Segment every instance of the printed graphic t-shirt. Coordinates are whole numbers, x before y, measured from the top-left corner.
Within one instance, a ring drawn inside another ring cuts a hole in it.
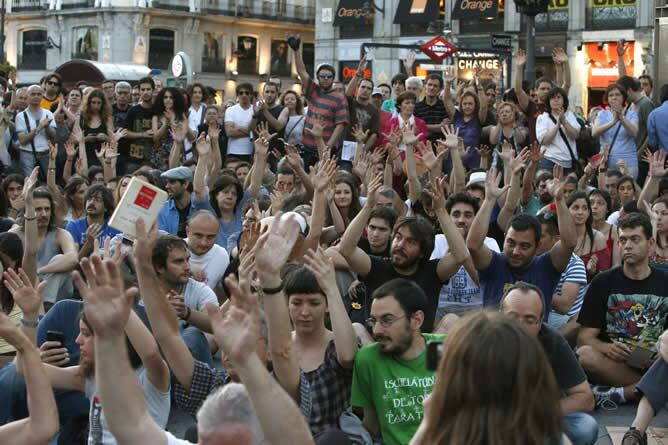
[[[359,349],[354,363],[351,406],[371,408],[376,411],[384,445],[399,445],[408,444],[416,432],[423,417],[423,400],[431,393],[435,380],[434,372],[426,370],[426,350],[413,360],[405,361],[382,354],[378,342]],[[436,334],[422,334],[425,341],[434,340],[442,340],[445,336]]]
[[[599,338],[603,341],[616,341],[624,343],[633,348],[638,344],[647,349],[652,348],[664,330],[668,313],[668,292],[665,284],[668,280],[668,273],[652,267],[650,275],[642,280],[633,280],[625,276],[621,266],[598,274],[592,281],[585,296],[578,320],[582,326],[600,329]]]

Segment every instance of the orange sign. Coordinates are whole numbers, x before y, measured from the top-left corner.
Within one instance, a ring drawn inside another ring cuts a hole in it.
[[[599,50],[598,42],[586,43],[586,49],[589,66],[589,76],[588,83],[589,87],[598,88],[605,88],[612,83],[616,82],[619,77],[618,70],[617,42],[604,42]],[[627,67],[628,73],[632,76],[633,70],[634,42],[625,43],[626,50],[623,57],[624,62]]]

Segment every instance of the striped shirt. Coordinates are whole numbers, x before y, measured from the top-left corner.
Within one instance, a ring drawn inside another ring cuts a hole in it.
[[[312,151],[316,151],[317,147],[314,138],[305,130],[313,128],[313,120],[319,117],[325,120],[325,125],[323,139],[327,142],[338,124],[349,124],[349,113],[347,99],[342,91],[335,89],[325,91],[311,79],[307,78],[305,85],[305,90],[308,101],[308,110],[304,130],[302,137],[302,142],[305,148]]]
[[[415,107],[414,114],[417,117],[423,120],[428,125],[440,124],[448,115],[443,103],[441,100],[437,100],[434,105],[427,104],[426,99],[417,103]],[[429,140],[436,140],[443,136],[439,133],[433,133],[429,135]]]
[[[565,283],[575,283],[580,284],[580,288],[572,306],[567,314],[569,318],[577,314],[578,314],[582,305],[587,288],[587,276],[585,266],[582,260],[577,255],[572,254],[568,265],[562,274],[556,287],[555,288],[554,294],[559,295],[561,294],[562,288]]]

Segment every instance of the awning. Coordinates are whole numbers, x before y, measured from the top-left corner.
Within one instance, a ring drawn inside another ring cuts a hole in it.
[[[438,19],[440,3],[439,0],[400,0],[394,19],[394,24],[418,24],[422,23],[427,24],[430,22]]]
[[[80,59],[75,59],[62,64],[54,71],[61,75],[65,86],[72,86],[77,82],[83,80],[93,85],[99,85],[105,80],[124,81],[133,82],[149,75],[151,70],[148,66],[136,64],[124,64],[104,63]]]

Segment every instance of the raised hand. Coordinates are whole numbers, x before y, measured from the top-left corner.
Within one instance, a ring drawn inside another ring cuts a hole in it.
[[[375,206],[377,199],[377,193],[380,188],[383,184],[383,176],[379,174],[370,181],[367,186],[367,198],[366,205],[373,209]]]
[[[457,148],[459,143],[459,128],[452,126],[446,127],[441,127],[441,130],[445,138],[444,142],[446,147],[451,150]]]
[[[351,131],[351,135],[354,137],[357,142],[358,143],[362,144],[366,143],[367,139],[368,139],[370,130],[364,130],[362,125],[360,124],[356,124]]]
[[[136,287],[125,292],[121,274],[119,268],[113,261],[108,259],[103,261],[99,256],[94,255],[89,259],[85,258],[80,262],[81,268],[86,278],[85,283],[78,271],[73,272],[74,283],[83,298],[86,317],[98,338],[103,338],[113,336],[123,332],[129,316],[132,303],[137,293]]]
[[[167,297],[168,301],[180,319],[185,319],[189,314],[189,308],[185,304],[183,295],[173,290],[167,291]]]
[[[565,49],[557,47],[552,50],[552,58],[555,65],[561,65],[568,62],[568,56],[564,50]]]
[[[211,141],[212,140],[217,140],[219,137],[221,129],[216,121],[215,121],[208,125],[208,135]]]
[[[273,213],[275,214],[281,211],[285,202],[289,198],[289,194],[286,193],[277,189],[274,189],[270,196],[271,208]]]
[[[514,146],[507,141],[505,141],[502,145],[502,149],[498,153],[499,157],[503,160],[504,164],[510,162],[513,158],[515,154]]]
[[[314,139],[323,138],[326,124],[323,118],[317,115],[312,121],[312,128],[305,127],[305,131],[311,135]]]
[[[547,191],[556,201],[561,199],[564,197],[563,182],[555,176],[555,178],[547,181],[546,185]]]
[[[304,257],[304,265],[314,274],[321,289],[326,295],[338,294],[338,287],[336,281],[335,270],[333,262],[331,258],[325,254],[325,251],[319,246],[316,252],[309,248]]]
[[[513,155],[512,160],[511,158],[510,165],[511,171],[513,175],[519,174],[526,165],[530,155],[530,149],[526,146],[517,156]]]
[[[126,137],[127,135],[128,130],[124,128],[118,128],[113,134],[113,139],[117,142]]]
[[[619,57],[622,57],[628,48],[625,44],[625,40],[624,39],[620,39],[617,43],[616,52]]]
[[[259,137],[255,140],[263,138],[267,140],[268,141],[272,139],[272,138],[278,134],[275,133],[270,135],[268,123],[266,122],[262,122],[257,125],[256,131]]]
[[[445,197],[443,192],[443,188],[446,183],[446,177],[442,176],[440,179],[432,177],[430,181],[430,186],[423,190],[431,197],[433,209],[436,211],[438,210],[445,209]]]
[[[18,350],[22,350],[23,348],[31,346],[31,342],[16,324],[15,321],[11,320],[4,312],[0,311],[0,338],[4,339]]]
[[[498,200],[508,187],[506,184],[503,188],[498,188],[502,177],[501,173],[496,171],[496,169],[492,169],[487,172],[485,180],[485,199],[490,200]]]
[[[301,161],[301,157],[297,148],[292,144],[285,144],[285,157],[287,162],[292,169],[296,170],[303,167]]]
[[[628,175],[629,173],[628,167],[626,163],[623,159],[619,159],[616,164],[619,169],[620,172],[624,175]]]
[[[515,55],[515,64],[518,66],[523,66],[526,64],[527,60],[527,55],[525,50],[519,47]]]
[[[229,291],[231,304],[228,310],[224,313],[222,308],[212,303],[208,303],[206,307],[215,339],[232,363],[241,363],[256,353],[256,344],[259,337],[259,306],[257,297],[241,288],[237,280],[232,275],[224,280]]]
[[[411,145],[415,144],[418,140],[418,135],[415,134],[415,124],[411,124],[407,121],[401,129],[403,143],[407,145]]]
[[[353,160],[352,173],[358,177],[363,179],[370,165],[370,156],[368,152],[363,152],[360,156]]]
[[[666,154],[661,148],[651,155],[650,161],[649,170],[650,177],[654,178],[659,179],[668,174],[668,170],[666,167]]]
[[[382,147],[378,146],[370,155],[370,160],[372,164],[376,164],[382,162],[384,157],[387,153],[387,147]]]
[[[57,146],[52,143],[51,141],[47,141],[48,143],[49,162],[56,160],[58,152],[58,150]]]
[[[428,144],[425,150],[420,152],[421,158],[426,168],[430,171],[436,167],[441,163],[443,158],[448,152],[447,147],[443,150],[439,150],[437,154],[435,155],[432,147]]]
[[[23,269],[20,268],[18,275],[14,270],[10,268],[4,274],[4,285],[9,291],[17,305],[26,317],[36,317],[39,313],[42,306],[42,294],[46,285],[46,281],[40,282],[36,290],[33,286],[29,278]]]
[[[211,149],[211,145],[209,137],[207,136],[205,132],[202,132],[197,139],[196,144],[196,148],[199,155],[206,155],[210,153]]]
[[[170,129],[173,139],[177,142],[182,143],[185,139],[188,131],[188,127],[187,122],[183,121],[184,122],[173,122],[170,127]]]
[[[269,145],[269,139],[268,139],[264,137],[259,137],[254,140],[255,155],[258,156],[266,157],[268,155]]]
[[[603,155],[600,165],[600,167],[605,168],[607,168],[608,164],[609,156],[609,146],[608,144],[604,144],[603,153],[602,151]]]
[[[97,159],[102,163],[104,162],[106,155],[106,153],[109,148],[109,144],[105,142],[101,146],[100,150],[95,151]]]
[[[143,219],[139,218],[135,224],[135,230],[136,238],[133,243],[133,257],[137,263],[151,264],[153,247],[158,238],[158,231],[157,224],[155,224],[147,230],[146,225]]]
[[[538,142],[534,141],[531,146],[530,149],[530,154],[529,159],[532,163],[537,164],[542,158],[543,160],[543,154],[542,154],[540,145]]]
[[[256,246],[256,268],[259,274],[279,274],[282,266],[285,264],[296,242],[299,235],[300,227],[296,219],[291,215],[279,214],[274,217],[270,227],[259,239]]]

